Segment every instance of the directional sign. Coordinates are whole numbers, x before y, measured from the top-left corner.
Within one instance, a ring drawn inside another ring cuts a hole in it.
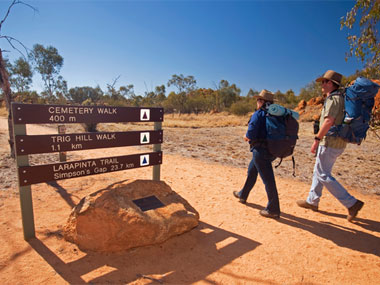
[[[150,136],[150,132],[141,132],[140,135],[140,144],[149,144],[151,143]],[[161,137],[161,141],[162,143],[162,139]],[[151,142],[154,143],[156,142]]]
[[[149,165],[149,155],[140,155],[140,166],[145,166]]]
[[[91,159],[78,161],[43,165],[18,167],[20,186],[24,186],[39,183],[65,179],[85,176],[110,172],[118,171],[147,166],[162,164],[162,152],[153,152],[147,153],[130,155],[95,159]]]
[[[78,123],[90,123],[113,122],[159,122],[163,121],[164,112],[163,108],[121,107],[97,106],[54,105],[24,104],[20,103],[12,103],[13,124],[40,124],[45,123],[49,124]]]
[[[150,119],[150,110],[148,109],[141,109],[140,112],[140,120],[143,121],[149,121]]]
[[[21,155],[43,153],[84,150],[89,149],[103,148],[123,146],[131,146],[145,144],[160,144],[163,140],[163,130],[157,131],[140,131],[118,132],[108,132],[88,133],[53,135],[17,135],[15,140],[16,144],[16,151],[17,155]]]

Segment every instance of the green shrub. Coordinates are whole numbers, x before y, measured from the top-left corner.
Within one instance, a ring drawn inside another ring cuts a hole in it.
[[[232,104],[229,110],[231,113],[239,116],[243,116],[253,111],[253,106],[246,100],[241,100]]]

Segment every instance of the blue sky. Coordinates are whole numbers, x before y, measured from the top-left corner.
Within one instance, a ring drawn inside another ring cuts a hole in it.
[[[362,68],[362,64],[355,58],[345,59],[345,54],[349,49],[346,37],[350,31],[346,29],[340,30],[340,20],[354,5],[355,1],[249,1],[185,1],[69,0],[23,1],[38,9],[37,13],[23,5],[15,5],[4,25],[0,34],[14,37],[31,49],[35,43],[56,47],[65,61],[60,73],[68,83],[69,88],[79,86],[100,86],[103,90],[119,76],[116,86],[133,84],[136,94],[154,90],[155,86],[166,84],[173,74],[193,75],[199,88],[214,88],[223,79],[235,84],[242,90],[241,95],[246,95],[250,88],[257,90],[266,89],[285,92],[291,88],[298,95],[299,91],[327,69],[333,69],[347,76]],[[13,61],[21,55],[12,49],[5,40],[0,40],[1,48],[11,51],[5,55]],[[11,1],[0,0],[0,16],[2,20]],[[35,77],[33,89],[40,91],[43,84]]]

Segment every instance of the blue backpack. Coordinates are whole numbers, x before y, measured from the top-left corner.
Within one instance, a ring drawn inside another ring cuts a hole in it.
[[[329,136],[339,136],[349,143],[354,143],[360,145],[362,141],[366,138],[366,133],[369,128],[369,124],[371,117],[372,109],[374,105],[374,99],[380,87],[379,85],[364,77],[358,77],[353,84],[345,88],[343,95],[345,104],[344,110],[345,114],[342,125],[332,126],[326,135]]]
[[[267,145],[269,153],[270,153],[275,157],[281,159],[278,165],[274,166],[277,168],[281,163],[282,159],[293,154],[296,144],[298,137],[299,124],[296,119],[298,117],[298,113],[288,109],[276,104],[271,104],[268,108],[268,112],[266,116]],[[295,164],[294,157],[292,156],[293,166],[293,176],[295,176]]]

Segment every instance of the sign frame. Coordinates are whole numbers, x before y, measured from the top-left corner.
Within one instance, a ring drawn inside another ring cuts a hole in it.
[[[46,182],[85,176],[142,167],[153,166],[153,180],[160,181],[160,167],[163,155],[161,149],[163,138],[162,123],[164,115],[164,108],[148,107],[122,107],[100,106],[53,105],[27,104],[11,102],[18,181],[18,185],[20,196],[21,214],[24,237],[27,241],[35,237],[35,231],[31,185]],[[76,161],[33,166],[29,165],[29,154],[47,153],[58,152],[62,154],[68,151],[125,146],[132,146],[135,145],[153,145],[153,152]],[[154,130],[119,132],[112,132],[65,134],[63,130],[56,135],[27,135],[26,124],[58,124],[64,129],[64,124],[79,123],[113,123],[134,122],[154,122]]]

